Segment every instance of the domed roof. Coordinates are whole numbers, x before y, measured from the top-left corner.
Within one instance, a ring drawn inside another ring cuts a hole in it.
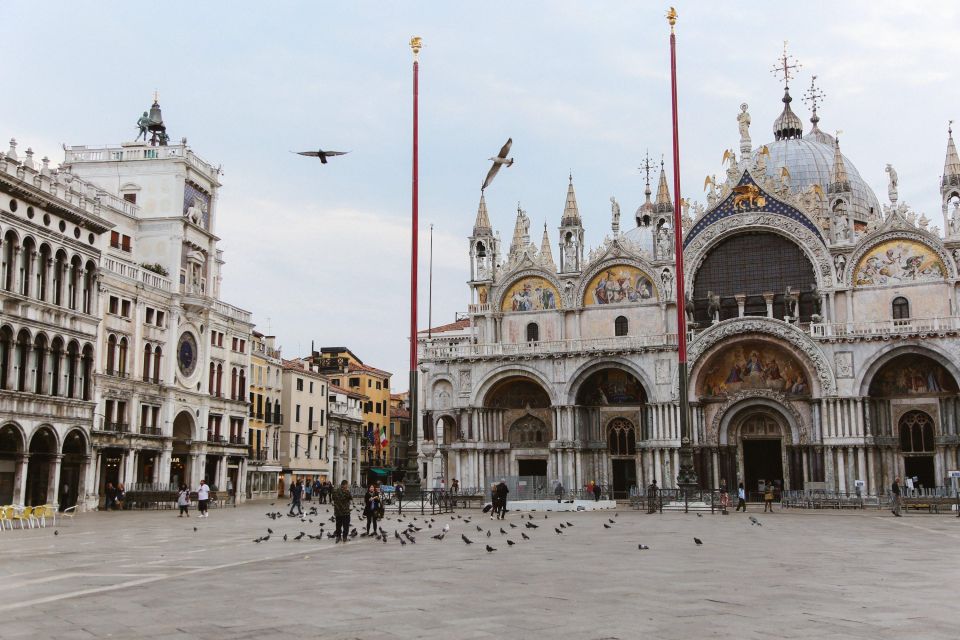
[[[623,238],[630,244],[650,256],[653,256],[654,248],[654,229],[656,228],[651,225],[642,225],[633,228],[623,234]]]
[[[766,160],[765,172],[768,177],[779,179],[781,167],[786,167],[790,175],[790,191],[795,194],[803,192],[813,184],[819,184],[825,192],[831,179],[833,165],[834,151],[832,146],[819,141],[806,138],[789,138],[771,142],[766,145],[769,155]],[[851,211],[855,219],[864,221],[881,214],[880,204],[874,192],[861,177],[854,165],[844,155],[844,163],[852,194]],[[759,151],[753,152],[755,161]],[[831,137],[824,135],[823,140]]]

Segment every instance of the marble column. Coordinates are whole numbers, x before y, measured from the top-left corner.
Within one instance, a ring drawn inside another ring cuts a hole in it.
[[[841,493],[846,493],[847,489],[846,476],[847,471],[845,461],[845,448],[841,447],[836,447],[836,464],[837,490]]]
[[[13,503],[22,507],[25,503],[28,468],[30,454],[25,453],[18,456],[15,472],[14,482]]]
[[[53,461],[49,466],[48,487],[46,503],[53,505],[56,510],[59,506],[59,484],[63,454],[55,454]]]

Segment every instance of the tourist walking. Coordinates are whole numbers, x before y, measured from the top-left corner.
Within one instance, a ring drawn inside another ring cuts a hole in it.
[[[458,479],[454,478],[452,481],[451,486],[451,492],[456,495],[459,491],[460,486],[459,483]]]
[[[896,477],[893,482],[891,488],[891,500],[892,512],[895,517],[902,517],[901,510],[901,495],[900,478]]]
[[[648,515],[656,512],[658,505],[658,498],[659,490],[656,478],[653,478],[647,489]]]
[[[105,491],[104,510],[107,511],[111,510],[114,506],[116,495],[116,490],[111,482],[107,482],[105,487]]]
[[[509,490],[505,482],[502,478],[496,489],[496,501],[494,505],[494,512],[499,512],[498,519],[504,519],[506,511],[507,497]]]
[[[562,483],[558,481],[555,490],[555,494],[557,499],[557,503],[562,503],[563,493],[564,489]]]
[[[593,487],[593,492],[595,500],[595,501],[599,501],[601,494],[601,489],[600,485],[594,482]]]
[[[343,480],[339,488],[334,491],[331,496],[331,501],[334,505],[335,527],[335,538],[337,543],[348,541],[351,509],[351,496],[347,479]]]
[[[209,487],[207,484],[206,479],[202,479],[197,489],[198,499],[198,511],[199,513],[198,517],[204,518],[208,518]]]
[[[402,503],[405,491],[402,481],[395,483],[395,499],[397,503],[398,509],[398,515],[402,515]]]
[[[181,484],[179,489],[177,502],[179,509],[179,513],[178,517],[182,517],[185,515],[189,517],[188,511],[190,502],[190,492],[188,488],[185,484]]]
[[[324,484],[318,479],[313,482],[313,493],[318,500],[318,504],[324,504],[324,499],[323,490]]]
[[[313,486],[312,480],[308,479],[304,485],[304,489],[305,501],[309,503],[312,502]]]
[[[720,493],[720,502],[722,513],[727,516],[730,501],[729,494],[727,490],[725,482],[721,482]]]
[[[290,490],[291,500],[290,510],[288,515],[293,516],[295,507],[299,515],[303,515],[301,500],[303,493],[303,486],[302,481],[292,482]]]
[[[735,511],[739,511],[742,509],[745,514],[746,510],[746,495],[744,486],[742,482],[738,486],[738,504]]]

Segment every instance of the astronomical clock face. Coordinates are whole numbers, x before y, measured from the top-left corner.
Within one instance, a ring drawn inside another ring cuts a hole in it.
[[[190,377],[195,370],[198,356],[197,343],[193,334],[189,332],[185,332],[179,339],[177,354],[178,364],[181,374],[185,377]]]

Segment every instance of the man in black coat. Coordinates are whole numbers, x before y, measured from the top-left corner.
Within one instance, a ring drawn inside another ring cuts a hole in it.
[[[509,490],[504,480],[502,478],[496,488],[496,501],[494,505],[494,513],[498,519],[505,519],[507,497]]]

